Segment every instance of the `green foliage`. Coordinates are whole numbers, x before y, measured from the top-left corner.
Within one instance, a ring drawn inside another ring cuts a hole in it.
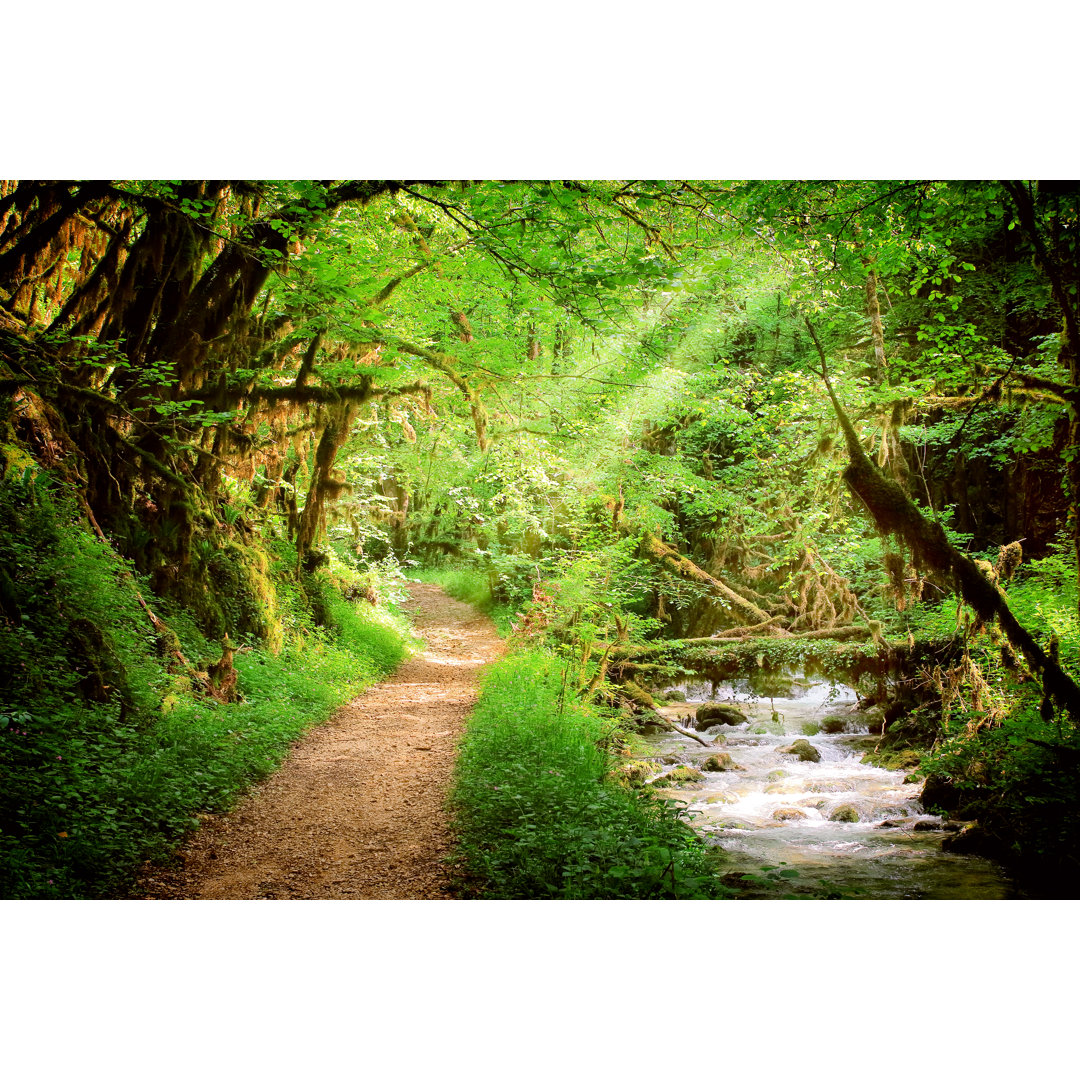
[[[832,181],[804,182],[561,181],[388,183],[119,181],[93,196],[56,271],[52,249],[13,261],[4,294],[29,333],[3,335],[4,385],[30,377],[42,406],[26,397],[4,422],[4,465],[12,476],[30,463],[19,446],[73,445],[98,521],[174,605],[164,609],[191,657],[211,662],[222,634],[285,657],[352,623],[336,600],[394,602],[414,567],[567,662],[573,688],[590,685],[608,645],[705,636],[743,622],[700,574],[690,580],[644,557],[642,537],[660,538],[794,632],[861,620],[891,639],[952,637],[966,616],[877,531],[842,481],[846,456],[821,376],[822,361],[864,447],[934,511],[952,542],[970,550],[1008,542],[1018,512],[1039,551],[1077,497],[1065,468],[1077,455],[1061,389],[1077,377],[1060,330],[1075,311],[1077,190],[1057,182]],[[72,527],[72,511],[36,516],[11,497],[0,565],[1,673],[17,686],[4,731],[54,700],[57,713],[98,711],[97,728],[142,730],[169,685],[122,565]],[[1013,611],[1074,672],[1079,664],[1074,556],[1064,547],[1006,585]],[[725,663],[746,675],[793,666],[870,664],[876,646],[772,638],[724,645]],[[314,523],[324,569],[297,577],[293,536],[325,434],[346,398],[355,408],[324,488],[324,519]],[[85,188],[44,183],[19,189],[0,235],[0,253],[35,233],[34,221]],[[105,274],[104,253],[128,221],[132,232],[115,250],[131,269],[152,249],[162,266],[116,289],[80,286]],[[650,673],[678,675],[677,657],[660,654]],[[1001,709],[1020,692],[995,670]],[[970,644],[984,667],[997,646]]]
[[[983,832],[991,838],[985,852],[1020,869],[1051,895],[1075,895],[1066,882],[1074,882],[1080,867],[1080,733],[1067,718],[1041,715],[1036,695],[1028,694],[1015,699],[1009,714],[999,723],[988,725],[978,713],[958,713],[953,719],[950,736],[922,761],[919,771],[928,777],[928,788],[935,780],[944,781],[952,795],[947,811],[960,820],[978,819]],[[942,796],[936,795],[926,800],[935,806]]]
[[[715,877],[701,841],[695,838],[678,811],[643,792],[616,785],[610,777],[614,760],[607,749],[615,734],[615,723],[565,690],[564,668],[551,655],[527,651],[505,658],[489,670],[460,753],[452,798],[458,843],[456,868],[463,892],[494,899],[594,899],[717,898],[728,894]]]

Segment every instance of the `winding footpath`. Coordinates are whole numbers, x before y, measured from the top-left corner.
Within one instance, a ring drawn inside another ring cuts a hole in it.
[[[365,692],[299,741],[282,769],[262,783],[230,814],[210,817],[179,853],[180,868],[151,870],[142,880],[140,893],[147,899],[449,899],[448,878],[443,861],[451,846],[445,803],[459,739],[476,698],[478,670],[498,656],[502,645],[489,619],[430,584],[413,584],[408,608],[425,643],[424,651],[404,663],[391,678]]]

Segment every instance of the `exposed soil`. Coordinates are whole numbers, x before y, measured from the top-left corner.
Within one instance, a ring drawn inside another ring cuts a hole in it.
[[[395,675],[346,705],[297,744],[283,768],[265,781],[230,814],[210,817],[180,852],[179,869],[153,869],[142,879],[140,893],[148,899],[449,899],[448,874],[442,861],[451,848],[445,805],[458,741],[475,698],[477,670],[498,656],[502,645],[490,621],[432,584],[413,584],[409,606],[426,649],[402,665]]]

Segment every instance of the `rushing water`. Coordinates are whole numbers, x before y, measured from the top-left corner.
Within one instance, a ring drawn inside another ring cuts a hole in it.
[[[656,789],[658,794],[686,803],[698,832],[728,852],[728,876],[751,898],[793,896],[862,899],[1007,899],[1014,895],[1010,881],[995,864],[978,857],[941,852],[942,819],[924,812],[918,799],[922,784],[905,783],[907,774],[863,764],[860,758],[877,742],[853,708],[856,698],[851,688],[796,679],[783,697],[756,698],[745,684],[723,684],[714,695],[702,683],[681,686],[689,701],[663,707],[662,713],[684,725],[703,700],[736,703],[749,719],[738,725],[719,724],[701,733],[709,748],[672,731],[645,736],[665,773],[681,764],[699,768],[712,753],[729,753],[735,770],[705,773],[702,782]],[[820,753],[820,762],[804,761],[780,750],[803,737]],[[780,868],[771,872],[778,881],[757,886],[740,882],[742,874],[760,874],[763,866]],[[843,730],[830,734],[819,729],[825,725]],[[797,870],[796,876],[779,875],[784,870]]]

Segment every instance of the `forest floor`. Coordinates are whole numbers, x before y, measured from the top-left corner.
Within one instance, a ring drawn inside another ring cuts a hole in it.
[[[412,584],[408,607],[425,650],[403,664],[392,678],[366,691],[297,743],[284,766],[255,789],[230,814],[205,816],[202,826],[178,853],[179,866],[148,868],[135,894],[147,899],[449,899],[449,881],[444,859],[451,847],[446,805],[457,746],[476,696],[478,669],[498,656],[503,647],[490,620],[430,584]]]

